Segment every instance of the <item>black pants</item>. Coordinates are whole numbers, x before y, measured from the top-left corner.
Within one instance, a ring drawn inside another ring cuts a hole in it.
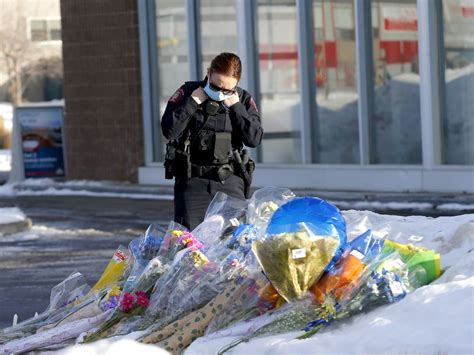
[[[222,192],[232,197],[245,200],[244,189],[244,182],[242,178],[234,175],[232,175],[226,179],[224,183],[206,178],[193,177],[187,180],[177,178],[174,187],[174,201],[175,221],[192,230],[203,221],[207,209],[211,201],[217,192]]]

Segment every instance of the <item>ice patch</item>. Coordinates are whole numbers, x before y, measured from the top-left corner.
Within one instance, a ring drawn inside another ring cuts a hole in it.
[[[4,224],[8,224],[18,222],[25,221],[26,217],[22,211],[18,208],[0,208],[0,225]]]

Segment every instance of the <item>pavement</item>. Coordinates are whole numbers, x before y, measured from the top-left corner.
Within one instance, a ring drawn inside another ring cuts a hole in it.
[[[82,273],[91,286],[96,282],[117,247],[121,244],[125,246],[133,239],[144,233],[149,224],[154,223],[158,225],[164,230],[173,216],[172,188],[163,186],[147,186],[113,183],[115,184],[85,186],[55,185],[55,189],[77,192],[78,196],[42,195],[41,191],[52,187],[41,185],[19,185],[14,187],[18,194],[10,196],[0,194],[0,207],[19,207],[32,222],[31,228],[19,233],[0,237],[0,328],[11,325],[13,316],[17,312],[20,321],[43,311],[48,305],[51,288],[72,273],[77,271]],[[311,195],[331,200],[342,209],[365,209],[369,209],[376,212],[403,215],[419,214],[433,216],[474,213],[474,195],[427,194],[380,194],[356,192],[337,192],[310,190],[297,190],[296,195]],[[471,208],[462,211],[438,208],[447,204],[465,205]],[[80,196],[86,189],[92,196]],[[126,197],[125,193],[133,197]]]
[[[19,207],[33,223],[31,229],[12,235],[0,237],[0,328],[11,325],[14,313],[18,313],[18,321],[34,316],[35,312],[41,313],[49,305],[49,297],[52,287],[77,270],[84,275],[89,285],[93,285],[98,279],[119,244],[126,246],[133,239],[141,235],[151,223],[156,223],[164,229],[172,218],[172,201],[145,200],[103,197],[59,196],[23,196],[12,198],[0,197],[0,207]]]

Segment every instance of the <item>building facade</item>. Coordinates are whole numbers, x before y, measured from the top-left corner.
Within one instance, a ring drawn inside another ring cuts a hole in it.
[[[62,98],[61,20],[59,0],[44,0],[40,1],[28,0],[0,0],[0,102],[11,102],[15,104],[34,101],[48,101]]]
[[[244,63],[241,85],[253,94],[260,109],[265,133],[262,145],[252,152],[258,164],[255,176],[255,186],[273,185],[334,190],[395,191],[474,192],[474,0],[371,0],[153,0],[123,1],[61,0],[65,84],[68,173],[71,178],[114,179],[135,180],[145,184],[173,184],[164,178],[163,160],[165,141],[161,134],[160,118],[169,97],[185,81],[202,79],[213,56],[223,51],[237,52]]]

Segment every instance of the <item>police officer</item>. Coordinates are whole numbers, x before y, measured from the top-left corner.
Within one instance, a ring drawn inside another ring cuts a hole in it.
[[[243,146],[256,147],[261,143],[263,132],[260,116],[254,100],[248,92],[237,86],[241,76],[241,60],[236,54],[224,52],[216,56],[212,61],[206,77],[203,81],[186,82],[170,98],[162,118],[161,125],[163,134],[168,140],[165,167],[167,178],[175,177],[174,193],[175,211],[175,221],[193,230],[203,220],[208,206],[217,192],[223,192],[234,198],[245,199],[248,195],[254,164]]]

